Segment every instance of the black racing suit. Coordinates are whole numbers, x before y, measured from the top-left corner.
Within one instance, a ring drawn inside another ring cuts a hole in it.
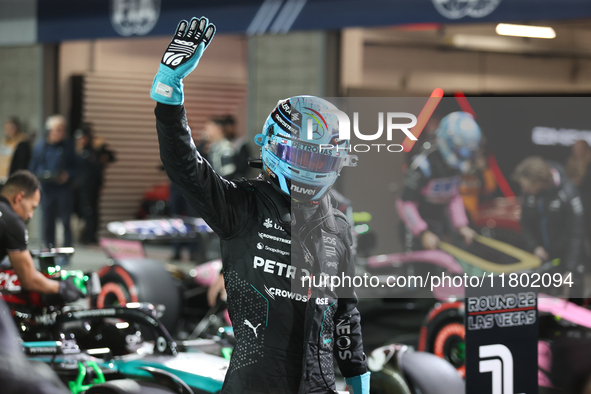
[[[362,345],[360,321],[355,293],[345,289],[346,297],[338,298],[331,291],[319,297],[293,285],[301,276],[344,273],[354,276],[351,252],[351,234],[349,222],[331,208],[326,197],[310,217],[299,211],[291,209],[291,202],[264,180],[230,182],[221,178],[199,154],[192,140],[183,106],[171,106],[158,103],[155,111],[161,158],[169,177],[183,192],[188,201],[206,221],[221,239],[223,270],[231,319],[237,341],[222,390],[224,394],[243,393],[334,393],[333,353],[345,378],[356,376],[367,372]]]
[[[526,194],[522,196],[521,228],[525,238],[528,251],[533,252],[536,247],[541,246],[546,250],[551,260],[561,258],[560,267],[573,272],[574,278],[581,276],[586,261],[584,239],[585,241],[585,228],[583,206],[577,189],[566,177],[561,166],[548,161],[556,184],[535,196]]]
[[[452,168],[447,165],[440,153],[435,147],[424,151],[414,158],[406,170],[403,190],[401,198],[397,200],[396,205],[397,211],[405,227],[405,249],[410,250],[418,250],[423,248],[419,238],[425,230],[429,230],[440,237],[469,224],[459,189],[461,178],[460,171]]]

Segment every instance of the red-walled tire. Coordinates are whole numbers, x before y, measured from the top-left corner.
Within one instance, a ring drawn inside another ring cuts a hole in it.
[[[164,306],[165,310],[160,320],[169,332],[174,333],[181,313],[181,296],[179,284],[164,267],[163,263],[155,260],[143,259],[135,260],[119,260],[114,265],[102,267],[98,272],[101,283],[101,292],[93,300],[93,306],[100,308],[111,306],[124,306],[130,302],[143,302]]]
[[[465,377],[465,338],[464,315],[464,306],[462,301],[439,303],[431,310],[426,318],[421,330],[419,341],[419,350],[432,353],[445,359],[453,365],[461,376]]]

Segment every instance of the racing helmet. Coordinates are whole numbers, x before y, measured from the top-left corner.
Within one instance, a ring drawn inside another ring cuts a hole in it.
[[[262,129],[262,133],[255,136],[255,141],[261,148],[262,165],[264,178],[278,190],[298,202],[318,201],[323,198],[333,185],[343,167],[357,165],[357,156],[349,154],[350,140],[339,140],[339,123],[336,106],[326,100],[313,96],[295,96],[284,100],[280,100],[268,117]]]
[[[481,138],[481,130],[471,114],[466,112],[458,111],[449,114],[443,118],[435,131],[436,141],[437,146],[444,160],[450,167],[458,169],[464,173],[469,171],[480,144]]]

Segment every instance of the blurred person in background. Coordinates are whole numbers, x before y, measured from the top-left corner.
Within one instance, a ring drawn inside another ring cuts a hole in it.
[[[80,243],[85,244],[98,244],[97,234],[99,221],[99,201],[100,193],[103,183],[105,166],[109,163],[115,160],[113,152],[108,149],[105,142],[93,135],[91,124],[84,124],[75,132],[76,148],[77,170],[75,181],[76,210],[78,215],[84,222],[84,228],[80,237]]]
[[[18,170],[27,169],[31,158],[31,146],[27,134],[22,132],[19,120],[15,117],[11,117],[4,125],[5,138],[0,144],[0,185],[5,183],[9,176]]]
[[[235,156],[235,149],[227,134],[226,118],[218,116],[213,116],[205,123],[203,131],[203,137],[207,142],[207,151],[206,155],[207,159],[211,164],[213,168],[218,174],[227,179],[231,179],[235,178],[236,171]]]
[[[563,168],[557,163],[549,162],[538,156],[530,156],[517,165],[512,178],[520,184],[522,190],[521,217],[520,222],[523,234],[529,251],[544,261],[556,260],[562,270],[567,273],[572,272],[572,279],[579,292],[586,261],[584,241],[585,237],[583,205],[577,189],[567,178]]]
[[[246,135],[239,135],[234,116],[230,115],[226,115],[222,118],[224,119],[225,134],[234,146],[235,155],[234,156],[234,163],[236,167],[234,178],[238,178],[247,177],[250,167],[248,164],[248,160],[250,156],[250,149]]]
[[[464,240],[465,244],[470,244],[476,233],[468,226],[469,222],[459,190],[462,175],[470,172],[474,165],[474,160],[480,146],[481,131],[471,114],[464,112],[453,112],[443,118],[435,131],[435,141],[425,143],[420,153],[413,158],[410,165],[406,169],[402,195],[396,202],[396,209],[404,225],[404,243],[406,251],[437,248],[441,237],[449,237],[456,231]]]
[[[578,187],[580,194],[585,216],[586,232],[588,242],[591,248],[591,148],[586,140],[578,140],[572,147],[572,153],[567,162],[566,167],[566,171],[567,175],[573,184]]]
[[[66,119],[61,115],[53,115],[47,118],[45,126],[47,130],[46,137],[35,146],[30,164],[28,169],[41,181],[41,205],[43,213],[43,240],[47,247],[56,247],[56,219],[60,219],[64,228],[64,246],[72,246],[72,237],[70,219],[73,211],[74,195],[72,185],[76,170],[76,156],[73,143],[66,138]]]

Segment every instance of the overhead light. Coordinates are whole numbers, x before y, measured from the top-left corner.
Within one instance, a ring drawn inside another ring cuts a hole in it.
[[[500,23],[496,27],[496,33],[500,35],[509,36],[524,37],[537,38],[552,39],[556,37],[556,34],[553,28],[549,27],[538,26],[520,25]]]
[[[110,348],[104,347],[106,348],[102,348],[88,349],[87,352],[90,356],[91,355],[105,354],[110,352]]]

